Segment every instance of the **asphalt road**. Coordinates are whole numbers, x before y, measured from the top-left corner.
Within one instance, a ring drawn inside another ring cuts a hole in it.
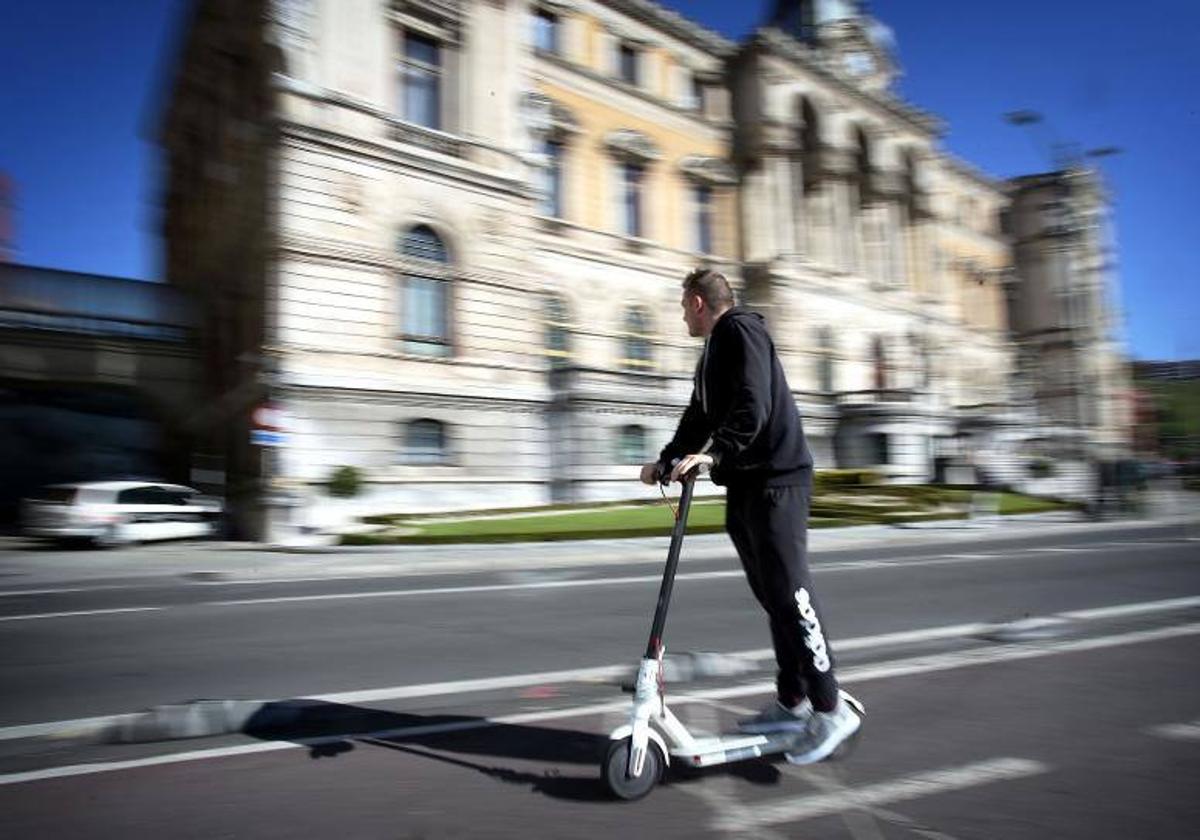
[[[90,575],[72,585],[0,587],[0,830],[6,836],[495,837],[689,836],[931,838],[1193,836],[1200,811],[1200,676],[1200,543],[1181,527],[1133,527],[1009,540],[983,536],[932,545],[854,547],[814,554],[816,585],[844,681],[868,706],[868,722],[856,751],[842,762],[804,769],[762,760],[691,776],[674,772],[646,801],[632,804],[608,802],[598,780],[597,761],[627,702],[603,666],[633,665],[643,647],[657,588],[656,567],[643,563],[269,582],[173,576]],[[684,563],[667,627],[668,651],[752,652],[760,666],[748,674],[669,687],[668,697],[689,726],[712,730],[770,698],[766,627],[731,556]],[[276,700],[274,724],[198,739],[114,743],[79,737],[21,737],[33,725],[121,714],[200,698]],[[1026,617],[1053,617],[1045,623],[1008,625]],[[123,557],[95,555],[119,568]]]

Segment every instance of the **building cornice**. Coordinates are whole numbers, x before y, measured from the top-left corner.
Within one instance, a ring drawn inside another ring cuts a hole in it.
[[[881,110],[902,121],[922,135],[931,138],[941,137],[945,132],[945,123],[935,115],[904,102],[895,97],[866,90],[853,84],[847,79],[831,70],[816,51],[773,27],[765,27],[756,31],[747,45],[785,59],[820,77],[843,93]]]
[[[280,393],[301,397],[312,393],[347,396],[366,402],[403,406],[435,406],[441,408],[474,409],[483,408],[517,412],[540,411],[553,399],[549,392],[542,399],[499,393],[484,395],[471,395],[460,391],[401,391],[384,382],[378,387],[335,384],[322,378],[312,377],[305,380],[299,378],[283,382],[280,387]],[[459,367],[485,367],[474,360],[453,360]],[[293,352],[309,352],[309,348],[298,345],[283,345],[283,349]],[[542,369],[532,367],[520,368],[511,366],[505,369],[540,374]]]
[[[955,173],[1002,196],[1008,194],[1007,183],[1000,179],[991,176],[963,160],[945,151],[939,151],[934,153],[936,159],[941,162]]]
[[[454,158],[437,159],[421,154],[414,154],[414,148],[398,144],[390,145],[298,122],[283,120],[278,125],[283,142],[322,146],[371,158],[395,165],[421,169],[442,177],[524,199],[531,198],[531,189],[522,181]]]
[[[668,34],[697,48],[724,58],[734,53],[737,45],[677,13],[649,0],[601,0],[602,4],[643,23],[653,26]]]

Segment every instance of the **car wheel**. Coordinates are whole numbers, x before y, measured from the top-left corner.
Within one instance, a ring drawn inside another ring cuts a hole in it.
[[[127,535],[124,523],[118,522],[107,526],[101,534],[94,538],[93,542],[98,548],[109,549],[121,547],[132,543]]]

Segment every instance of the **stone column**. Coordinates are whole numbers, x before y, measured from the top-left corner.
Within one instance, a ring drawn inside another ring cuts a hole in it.
[[[855,198],[851,183],[856,170],[853,150],[823,144],[818,152],[809,157],[810,162],[806,180],[815,184],[819,204],[824,205],[824,212],[819,224],[823,226],[828,222],[826,245],[830,265],[845,271],[852,271],[855,263]]]
[[[880,254],[879,279],[883,285],[894,288],[902,284],[907,275],[903,225],[903,211],[902,204],[904,193],[903,173],[892,170],[880,170],[875,173],[876,186],[874,191],[881,205],[880,234]]]
[[[763,166],[768,183],[767,192],[770,208],[772,242],[769,256],[773,258],[796,253],[798,249],[795,231],[794,199],[792,193],[792,159],[794,155],[789,126],[774,123],[764,127]]]
[[[752,262],[763,262],[769,259],[773,249],[772,224],[769,202],[766,161],[760,161],[756,167],[744,173],[742,184],[741,221],[747,259]]]

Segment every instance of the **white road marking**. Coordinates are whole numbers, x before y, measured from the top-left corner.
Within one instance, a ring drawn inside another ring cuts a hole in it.
[[[622,699],[602,703],[454,722],[405,727],[368,733],[270,742],[165,755],[126,761],[65,766],[0,776],[0,785],[117,771],[155,765],[218,758],[234,755],[294,749],[350,740],[407,738],[473,730],[508,724],[521,724],[606,714],[629,708],[629,700]],[[867,665],[848,669],[839,674],[839,681],[848,684],[982,665],[1163,640],[1200,634],[1200,622],[1088,639],[1048,643],[1026,647],[991,645],[951,654],[902,660],[886,665]],[[774,681],[763,681],[733,687],[673,695],[675,704],[766,694],[774,690]]]
[[[111,586],[97,586],[93,587],[64,587],[39,589],[11,590],[0,591],[0,597],[12,597],[28,595],[37,595],[103,591],[117,589],[129,589],[135,587]]]
[[[480,678],[359,690],[319,695],[308,695],[300,699],[337,703],[351,704],[465,694],[568,682],[608,681],[632,674],[633,666],[628,663]],[[942,640],[976,637],[995,628],[993,623],[973,622],[843,639],[834,645],[835,651],[850,651]],[[65,720],[0,728],[0,740],[61,735],[68,736],[97,731],[137,715],[125,714]],[[1087,621],[1127,615],[1172,611],[1200,606],[1200,596],[1118,605],[1060,613],[1056,617]],[[773,658],[775,652],[770,648],[758,648],[719,654],[726,657],[752,660]],[[972,650],[995,651],[994,646]],[[909,659],[896,664],[916,661]],[[268,700],[249,702],[274,702]]]
[[[1155,612],[1200,607],[1200,596],[1191,596],[1172,599],[1116,605],[1063,612],[1058,614],[1059,617],[1076,620],[1091,620],[1111,618]]]
[[[1024,778],[1049,772],[1050,768],[1041,762],[1018,758],[998,758],[977,763],[914,774],[890,781],[834,792],[791,798],[768,803],[756,803],[753,810],[739,815],[743,827],[780,824],[807,820],[855,809],[865,809],[968,788],[989,783]],[[718,826],[727,830],[737,827],[723,819]]]
[[[869,807],[840,814],[848,828],[854,833],[856,822],[859,835],[869,832],[882,836],[877,822],[886,822],[900,827],[925,840],[958,840],[950,835],[929,828],[897,812],[878,806]],[[800,779],[824,792],[838,793],[851,789],[843,780],[836,764],[823,764],[796,766],[784,763],[780,768],[781,773]]]
[[[1186,723],[1167,724],[1153,727],[1148,730],[1151,734],[1172,740],[1195,741],[1200,740],[1200,720]]]
[[[696,797],[710,810],[712,819],[729,818],[740,824],[740,815],[748,809],[738,792],[735,778],[726,774],[713,774],[702,784],[681,785],[680,790]],[[692,733],[719,731],[719,723],[712,703],[689,703],[682,712],[682,718]],[[756,840],[786,840],[785,836],[766,829],[755,833]],[[736,828],[725,832],[730,838],[745,837],[744,833]]]
[[[518,583],[388,590],[352,593],[336,593],[316,595],[213,601],[202,602],[200,606],[238,606],[283,603],[295,603],[334,600],[346,600],[476,593],[624,585],[661,581],[661,574],[603,578],[589,578]],[[740,570],[723,570],[709,572],[678,574],[676,580],[703,580],[741,577],[745,574]]]
[[[166,607],[150,606],[147,607],[113,608],[96,610],[74,611],[6,616],[0,617],[0,622],[66,618],[86,616],[106,615],[143,612],[163,611]]]

